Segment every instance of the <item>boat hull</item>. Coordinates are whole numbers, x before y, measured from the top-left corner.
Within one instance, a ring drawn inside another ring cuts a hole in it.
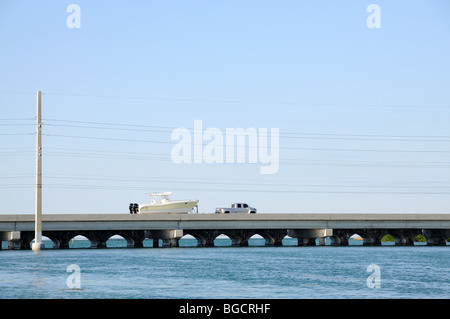
[[[139,205],[139,214],[144,214],[151,213],[149,214],[160,213],[166,213],[185,214],[189,213],[197,204],[198,200],[194,201],[180,201],[165,203],[160,203],[145,205]]]

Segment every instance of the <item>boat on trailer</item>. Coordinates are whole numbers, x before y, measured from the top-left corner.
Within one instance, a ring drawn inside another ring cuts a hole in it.
[[[200,201],[196,199],[182,200],[172,200],[168,197],[173,194],[171,192],[159,192],[155,193],[150,193],[150,204],[139,204],[139,208],[137,213],[141,214],[152,213],[167,213],[186,214],[192,211],[194,212],[198,209],[197,204]]]

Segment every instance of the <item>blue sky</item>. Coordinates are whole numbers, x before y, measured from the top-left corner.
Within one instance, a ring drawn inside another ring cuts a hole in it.
[[[235,201],[244,201],[264,212],[448,212],[450,188],[450,58],[450,1],[112,1],[2,1],[0,5],[0,213],[32,213],[34,209],[34,124],[36,91],[43,91],[44,195],[43,213],[127,213],[128,202],[148,202],[147,192],[174,190],[174,198],[199,198],[199,212],[212,212]],[[260,164],[174,164],[170,155],[175,142],[170,139],[173,130],[180,127],[192,129],[195,120],[202,120],[203,129],[216,128],[224,132],[226,128],[278,128],[280,132],[280,164],[277,174],[260,175]],[[373,2],[381,7],[381,29],[371,29],[365,24],[369,14],[366,9]],[[72,3],[80,6],[81,28],[68,28],[66,7]]]

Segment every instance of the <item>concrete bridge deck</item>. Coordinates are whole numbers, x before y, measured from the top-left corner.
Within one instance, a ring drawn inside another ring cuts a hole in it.
[[[318,238],[330,237],[334,245],[347,245],[349,237],[356,233],[362,236],[366,245],[381,244],[381,239],[386,233],[394,236],[397,244],[412,244],[415,237],[421,233],[428,239],[428,244],[445,245],[445,238],[450,237],[450,214],[361,214],[355,213],[343,214],[339,213],[263,214],[139,214],[135,215],[125,214],[44,214],[42,218],[43,235],[53,240],[55,247],[67,248],[69,240],[77,235],[82,235],[90,239],[93,247],[106,247],[106,240],[113,235],[120,235],[128,241],[130,247],[141,247],[144,238],[163,239],[167,246],[177,246],[178,239],[187,233],[197,238],[200,246],[211,246],[218,235],[224,234],[231,238],[234,246],[245,246],[251,235],[258,234],[264,237],[267,245],[281,245],[281,240],[287,235],[298,238],[300,245],[309,245]],[[0,215],[0,239],[9,242],[11,247],[28,248],[29,244],[34,238],[34,215],[30,214]]]
[[[313,229],[318,228],[412,228],[421,229],[425,228],[444,229],[450,229],[450,214],[340,214],[336,213],[326,214],[320,213],[310,214],[278,214],[134,214],[43,214],[43,230],[89,230],[126,229],[140,230],[161,229],[242,229],[259,229],[264,228],[273,229],[284,228],[288,229],[305,228]],[[9,231],[13,230],[24,231],[34,230],[34,215],[30,214],[0,215],[0,231]]]

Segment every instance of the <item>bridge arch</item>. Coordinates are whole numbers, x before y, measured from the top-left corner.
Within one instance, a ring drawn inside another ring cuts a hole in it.
[[[253,244],[256,246],[282,246],[283,244],[283,239],[288,235],[288,231],[284,229],[264,229],[260,230],[255,230],[252,235],[247,239],[249,239],[255,235],[257,235],[261,236],[264,240],[264,244],[255,242],[257,243]]]
[[[66,247],[59,247],[62,248],[69,248],[73,249],[84,248],[90,248],[92,244],[91,245],[91,240],[85,236],[80,234],[81,235],[75,235],[67,241]]]
[[[215,237],[214,242],[214,246],[217,247],[227,247],[232,246],[233,240],[226,234],[222,233]]]
[[[109,248],[117,248],[132,247],[134,243],[134,241],[129,238],[127,237],[129,236],[124,237],[123,235],[116,234],[112,234],[106,241],[106,247]]]
[[[290,236],[288,235],[287,235],[282,238],[282,246],[298,246],[298,239]]]
[[[391,235],[394,239],[395,245],[414,245],[415,238],[420,234],[421,234],[421,230],[419,229],[385,229],[381,231],[383,238],[382,236],[382,241],[388,239],[390,239],[385,237],[387,236],[385,235]]]
[[[112,239],[113,236],[119,236],[125,240],[126,241],[126,245],[121,245],[120,247],[124,246],[128,248],[140,248],[144,247],[143,242],[145,240],[146,236],[145,231],[133,230],[118,230],[116,231],[112,231],[104,235],[108,236],[107,241]],[[111,241],[110,243],[107,243],[107,247],[111,246],[112,247],[116,247],[115,243]]]
[[[44,243],[45,249],[58,248],[59,246],[59,240],[56,238],[52,236],[46,235],[42,235],[42,242]],[[35,237],[33,236],[30,241],[29,244],[30,249],[32,245],[32,244],[35,240]]]
[[[379,234],[378,234],[372,229],[333,229],[333,235],[329,237],[330,239],[330,245],[334,246],[338,246],[359,245],[375,245],[380,242],[381,238]]]
[[[224,235],[231,239],[231,246],[248,246],[248,238],[252,236],[254,233],[253,231],[238,229],[219,229],[208,230],[198,229],[196,230],[185,230],[183,234],[187,234],[191,235],[197,239],[199,247],[211,247],[215,246],[215,240],[219,235]]]
[[[364,246],[368,246],[381,245],[381,238],[383,237],[382,233],[376,230],[372,229],[360,229],[362,230],[357,230],[357,233],[354,233],[360,236],[363,240],[363,244]]]
[[[421,233],[421,229],[333,229],[333,236],[330,237],[331,241],[331,245],[349,245],[350,240],[352,239],[352,245],[357,245],[357,243],[365,245],[381,245],[388,239],[393,240],[396,245],[414,245],[415,237]]]
[[[70,233],[71,236],[65,240],[67,243],[65,246],[68,248],[106,248],[106,239],[100,238],[99,234],[97,234],[93,232],[88,232],[82,231],[80,232],[76,232]],[[77,237],[81,239],[84,239],[89,241],[89,246],[85,245],[75,247],[74,243],[71,241],[75,239],[75,237]],[[101,245],[102,242],[104,242],[104,246]]]
[[[269,246],[272,241],[273,243],[273,238],[266,234],[265,236],[262,235],[258,233],[255,233],[249,237],[248,240],[248,245],[253,247],[264,246],[265,246],[267,242]]]
[[[407,238],[403,233],[402,231],[394,230],[386,230],[382,232],[381,233],[381,244],[384,245],[405,245],[407,242]]]
[[[184,234],[179,240],[179,246],[184,247],[194,247],[198,246],[198,240],[193,236],[189,234]]]
[[[71,231],[44,231],[42,235],[50,239],[53,243],[53,248],[61,249],[76,248],[86,248],[91,246],[91,239],[87,236],[83,236],[84,238],[89,240],[89,245],[87,246],[82,247],[84,246],[73,247],[73,239],[78,236],[80,235],[84,235],[84,233],[83,232]]]
[[[197,240],[197,246],[200,247],[213,247],[214,245],[214,240],[215,236],[210,232],[212,231],[204,230],[184,230],[184,234],[183,238],[186,235],[190,235],[193,237]]]

